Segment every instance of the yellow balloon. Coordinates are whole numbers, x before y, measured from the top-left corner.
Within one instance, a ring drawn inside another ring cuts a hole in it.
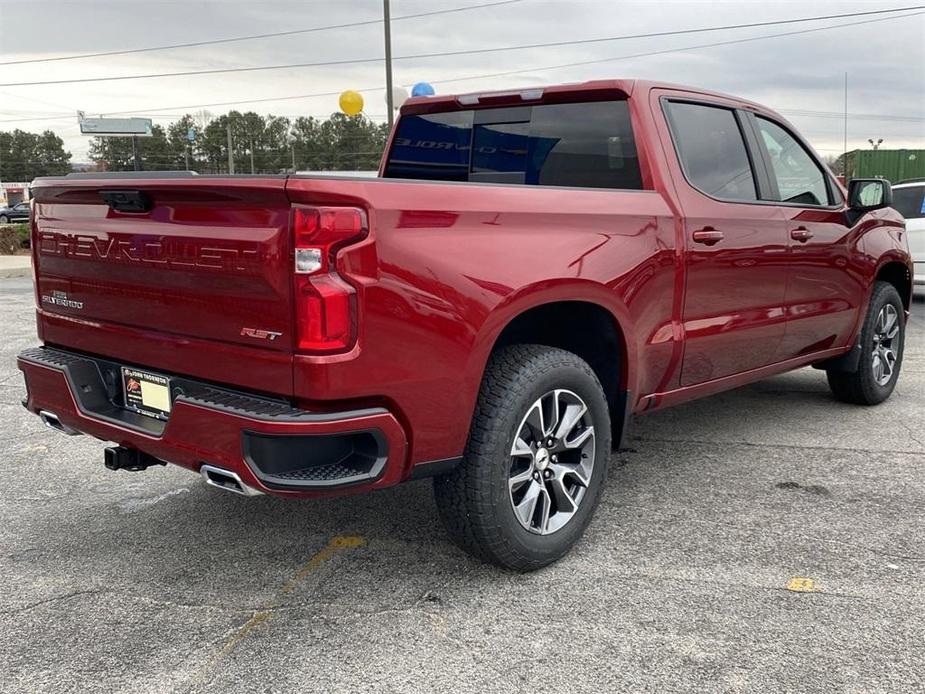
[[[360,113],[363,109],[364,104],[362,95],[355,91],[347,90],[342,93],[339,98],[339,105],[341,110],[348,116],[354,116]]]

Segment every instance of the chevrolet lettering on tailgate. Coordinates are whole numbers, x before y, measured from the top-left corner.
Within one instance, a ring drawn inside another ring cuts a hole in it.
[[[62,232],[39,230],[38,235],[38,251],[40,255],[65,257],[77,259],[81,258],[120,263],[145,263],[170,268],[192,268],[231,270],[250,272],[259,270],[261,261],[260,246],[255,243],[249,248],[223,246],[215,243],[184,239],[154,240],[140,240],[136,237],[124,238],[99,238],[95,236]]]

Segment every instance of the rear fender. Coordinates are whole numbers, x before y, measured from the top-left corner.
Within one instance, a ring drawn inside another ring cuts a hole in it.
[[[532,309],[557,302],[583,302],[599,306],[608,312],[615,319],[622,343],[620,371],[620,388],[621,392],[632,391],[636,381],[637,345],[628,337],[633,334],[628,310],[607,287],[597,283],[578,279],[574,280],[538,282],[521,288],[509,296],[491,312],[485,321],[473,345],[463,381],[471,391],[465,394],[470,411],[474,412],[477,395],[488,361],[501,333],[515,318]]]

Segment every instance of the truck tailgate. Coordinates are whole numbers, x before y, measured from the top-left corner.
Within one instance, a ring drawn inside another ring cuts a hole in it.
[[[40,332],[47,342],[124,359],[155,368],[281,394],[291,392],[292,286],[289,222],[290,206],[285,191],[285,177],[253,178],[151,178],[104,179],[43,179],[35,185],[33,244]]]

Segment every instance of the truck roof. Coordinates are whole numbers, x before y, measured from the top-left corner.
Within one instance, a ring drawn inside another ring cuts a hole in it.
[[[733,95],[661,81],[626,79],[608,79],[552,85],[535,85],[512,89],[494,90],[432,96],[411,97],[404,102],[400,110],[402,114],[416,114],[469,108],[480,106],[535,102],[550,103],[605,97],[628,98],[637,93],[644,93],[654,89],[663,89],[689,92],[693,95],[708,96],[733,101],[742,108],[780,115],[765,106]]]

